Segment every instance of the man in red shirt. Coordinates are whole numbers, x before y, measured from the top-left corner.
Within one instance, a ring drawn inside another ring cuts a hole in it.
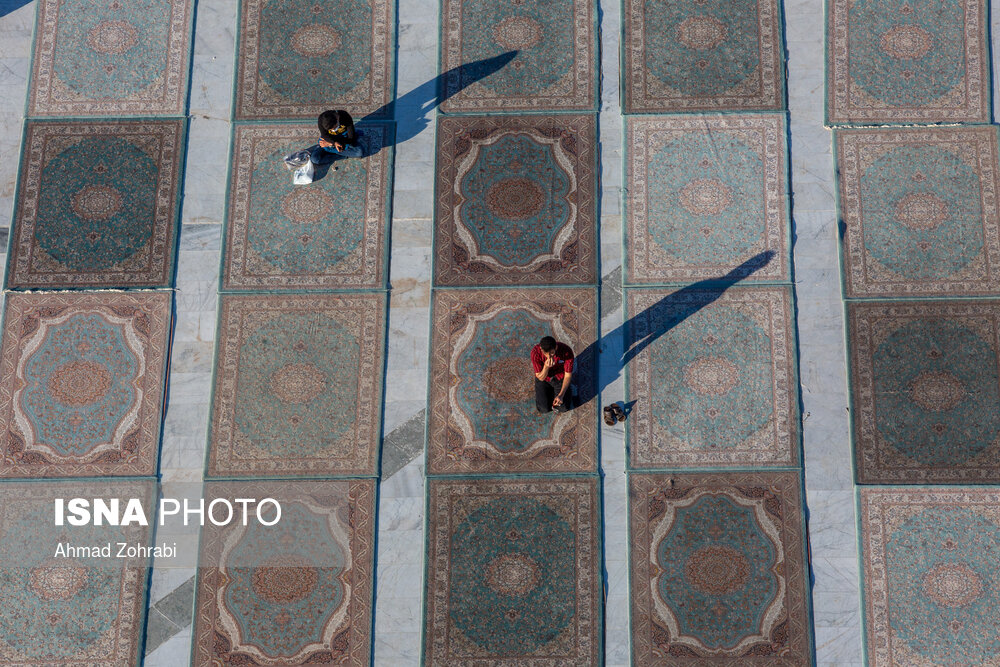
[[[530,357],[535,375],[535,397],[537,410],[542,413],[551,411],[564,412],[568,411],[571,394],[569,390],[573,368],[574,353],[569,346],[557,341],[552,336],[545,336],[531,351]]]

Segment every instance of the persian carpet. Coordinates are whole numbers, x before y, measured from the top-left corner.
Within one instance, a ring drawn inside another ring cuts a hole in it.
[[[572,382],[579,394],[590,397],[597,374],[595,349],[597,332],[595,289],[589,288],[438,291],[434,293],[430,370],[427,473],[435,474],[543,472],[592,472],[596,470],[596,401],[589,401],[564,413],[537,413],[534,398],[534,374],[529,353],[543,336],[550,335],[570,346],[585,362],[574,366]]]
[[[441,37],[442,111],[486,113],[524,110],[549,111],[595,110],[599,61],[597,57],[596,4],[593,0],[568,0],[564,3],[545,0],[443,0],[441,8]],[[512,53],[516,55],[499,70],[489,73],[471,63]]]
[[[1000,236],[997,206],[999,176],[997,129],[991,126],[836,131],[836,139],[841,217],[847,228],[841,239],[846,297],[931,295],[958,296],[1000,293]]]
[[[790,248],[786,125],[782,114],[633,117],[627,118],[626,282],[631,284],[674,283],[723,278],[728,274],[750,280],[785,281],[790,278]],[[775,253],[771,261],[754,263],[748,261],[764,252]]]
[[[868,664],[874,667],[901,665],[997,665],[1000,654],[1000,573],[995,556],[1000,549],[1000,494],[996,489],[978,488],[933,489],[929,488],[860,488],[860,502],[863,560],[863,610]]]
[[[827,121],[831,124],[870,124],[990,122],[990,79],[986,5],[978,0],[911,0],[901,3],[896,0],[832,0],[827,6]]]
[[[28,108],[28,116],[127,116],[144,115],[177,116],[186,113],[191,56],[194,3],[189,0],[116,0],[96,3],[85,0],[40,0],[37,14]]]
[[[220,306],[217,361],[207,477],[376,475],[380,429],[385,337],[385,295],[381,293],[360,294],[223,295]]]
[[[781,21],[778,0],[684,0],[668,3],[649,0],[624,0],[623,65],[624,84],[623,107],[625,113],[657,113],[708,110],[764,110],[785,108],[785,77],[782,52]]]
[[[596,222],[597,213],[596,128],[594,116],[561,115],[537,116],[441,117],[438,122],[435,241],[435,283],[444,286],[482,286],[536,284],[592,284],[597,281]]]
[[[855,466],[857,484],[894,484],[995,483],[1000,481],[1000,378],[998,374],[1000,323],[1000,302],[983,300],[848,303],[848,339]]]
[[[429,667],[477,664],[532,666],[589,666],[601,663],[601,649],[600,501],[597,478],[577,477],[515,480],[429,479],[423,663]]]
[[[170,285],[173,279],[177,230],[179,183],[185,136],[185,120],[153,120],[110,122],[27,122],[20,172],[15,220],[7,269],[7,288],[157,287]]]
[[[60,481],[58,488],[52,484],[5,482],[0,485],[0,664],[6,667],[39,667],[43,665],[98,665],[109,667],[133,667],[141,661],[139,650],[146,616],[146,593],[149,559],[142,557],[116,557],[119,542],[149,547],[152,528],[135,525],[119,526],[100,525],[54,526],[53,507],[55,498],[99,498],[123,508],[130,498],[139,499],[145,512],[151,512],[155,482],[118,480],[101,482]],[[110,557],[85,555],[75,551],[56,556],[59,545],[74,547],[101,547],[111,542]]]
[[[386,240],[389,212],[392,129],[389,124],[367,123],[358,125],[366,158],[336,160],[337,171],[330,170],[325,177],[308,185],[294,185],[282,157],[316,142],[316,125],[240,125],[236,127],[231,174],[222,281],[223,290],[302,289],[358,289],[383,287],[386,279]]]
[[[231,499],[240,497],[273,498],[281,504],[281,520],[273,526],[263,526],[252,519],[246,527],[236,522],[223,527],[208,525],[203,529],[195,613],[193,666],[198,667],[225,665],[257,666],[334,665],[364,666],[370,664],[373,598],[375,522],[375,480],[341,480],[306,482],[229,482],[208,484],[206,496]]]
[[[626,426],[630,469],[730,466],[798,466],[799,444],[798,385],[795,372],[795,339],[790,288],[778,285],[710,290],[628,289],[625,369],[627,396],[638,401]]]
[[[248,0],[240,5],[235,114],[236,119],[268,119],[314,118],[327,109],[347,109],[356,120],[378,110],[383,118],[390,116],[383,107],[392,100],[395,44],[394,3],[387,0],[339,0],[333,4],[312,0]]]
[[[633,652],[635,664],[669,666],[716,664],[810,666],[812,657],[808,575],[800,474],[796,471],[713,474],[632,474],[629,481],[631,613]]]
[[[171,319],[171,292],[138,292],[8,293],[0,358],[0,477],[38,477],[139,476],[156,474]]]

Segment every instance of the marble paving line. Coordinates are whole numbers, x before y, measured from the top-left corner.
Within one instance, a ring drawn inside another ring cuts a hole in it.
[[[831,132],[824,127],[824,53],[816,45],[824,43],[823,3],[812,0],[785,0],[783,9],[787,55],[793,209],[795,236],[793,249],[797,306],[804,469],[813,583],[812,590],[816,659],[821,667],[862,666],[861,631],[857,550],[846,383],[846,353],[837,256],[837,220]]]

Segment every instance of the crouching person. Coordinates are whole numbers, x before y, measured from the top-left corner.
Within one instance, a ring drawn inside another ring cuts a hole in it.
[[[537,410],[541,413],[554,411],[565,412],[571,408],[572,393],[570,389],[573,367],[574,353],[568,345],[556,341],[552,336],[545,336],[531,351],[530,357],[535,375],[535,398]]]

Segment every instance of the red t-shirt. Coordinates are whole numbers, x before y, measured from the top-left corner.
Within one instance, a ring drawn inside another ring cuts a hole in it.
[[[547,378],[554,378],[561,381],[566,373],[573,373],[573,364],[574,354],[570,347],[557,341],[554,355],[555,363],[549,370]],[[534,370],[536,374],[541,372],[544,366],[545,356],[539,345],[536,344],[531,351],[530,357]]]

